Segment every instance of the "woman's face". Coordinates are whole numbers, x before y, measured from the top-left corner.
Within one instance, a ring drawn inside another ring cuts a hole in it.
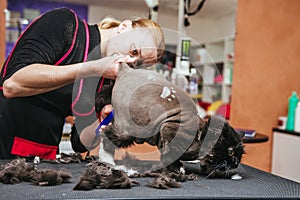
[[[133,28],[127,25],[126,29],[121,29],[117,35],[118,36],[113,37],[108,41],[106,54],[109,56],[115,54],[119,54],[128,55],[137,59],[135,60],[143,63],[151,63],[156,62],[157,58],[157,46],[150,31],[150,28]]]

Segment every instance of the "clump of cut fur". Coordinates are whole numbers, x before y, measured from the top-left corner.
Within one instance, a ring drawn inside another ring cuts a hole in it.
[[[67,172],[68,171],[62,170],[45,169],[38,171],[38,172],[34,178],[34,181],[33,181],[36,185],[43,186],[49,186],[60,185],[64,183],[68,183],[72,182],[69,180],[73,177]]]
[[[27,163],[25,159],[24,158],[21,158],[13,160],[5,165],[2,165],[0,169],[0,182],[2,182],[5,184],[16,184],[20,183],[24,181],[27,182],[31,182],[37,185],[44,186],[61,185],[59,184],[65,183],[69,183],[71,178],[72,177],[70,173],[64,170],[44,169],[35,169],[37,168],[33,164]]]
[[[0,173],[0,182],[2,182],[5,184],[17,184],[22,182],[23,181],[33,181],[36,173],[36,171],[34,168],[34,166],[27,163],[26,163],[25,159],[15,159],[5,165],[2,165]]]
[[[98,161],[93,161],[88,164],[88,167],[85,173],[81,178],[80,180],[73,189],[76,190],[82,190],[103,189],[123,189],[130,188],[135,185],[139,184],[137,181],[130,179],[124,171],[114,169],[112,165]]]
[[[176,173],[171,171],[166,168],[154,172],[150,171],[148,171],[142,174],[143,177],[154,177],[154,180],[146,185],[153,188],[161,189],[178,188],[182,187],[181,186],[180,182],[184,182],[188,180],[198,180],[199,178],[198,176],[192,173],[190,174],[185,174],[184,172],[180,173]]]
[[[147,186],[159,189],[163,189],[176,188],[180,188],[181,186],[181,184],[175,180],[175,179],[165,175],[161,174],[160,175],[154,178],[153,182],[147,184]]]

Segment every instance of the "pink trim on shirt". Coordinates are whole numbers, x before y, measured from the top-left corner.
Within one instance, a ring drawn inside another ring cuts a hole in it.
[[[42,15],[38,17],[29,24],[21,34],[20,36],[17,40],[13,47],[13,48],[5,64],[3,73],[2,78],[4,78],[6,74],[7,70],[7,67],[9,62],[16,47],[18,43],[23,35],[29,28],[30,27],[39,19]]]
[[[73,113],[74,113],[79,116],[88,116],[92,114],[94,112],[95,108],[94,105],[90,112],[84,113],[80,113],[76,111],[75,110],[74,108],[75,106],[78,102],[81,95],[82,89],[84,82],[83,78],[82,80],[81,78],[80,83],[76,98],[74,100],[71,105],[71,106]],[[82,61],[86,62],[88,58],[89,42],[90,38],[89,37],[89,31],[87,23],[84,21],[83,20],[86,32],[86,44],[84,56],[84,60]]]
[[[100,85],[98,89],[97,93],[101,93],[100,92],[102,89],[104,81],[104,78],[102,77]]]
[[[73,40],[71,46],[68,50],[55,64],[56,65],[58,65],[66,59],[72,51],[74,47],[77,35],[78,29],[78,21],[77,16],[72,10],[70,11],[74,14],[76,22],[76,26],[74,35]]]
[[[89,35],[89,31],[87,23],[84,21],[83,20],[86,32],[86,44],[84,58],[84,62],[86,62],[88,57],[89,43],[90,40]]]

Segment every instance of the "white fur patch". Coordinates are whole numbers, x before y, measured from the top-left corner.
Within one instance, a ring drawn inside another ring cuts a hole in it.
[[[184,167],[180,167],[180,172],[181,174],[185,174],[185,170]]]
[[[231,179],[234,180],[241,180],[242,178],[239,174],[235,174],[231,176]]]
[[[99,161],[104,162],[110,164],[114,166],[116,165],[114,161],[114,155],[111,154],[105,151],[103,147],[103,141],[102,139],[100,143],[99,154]]]
[[[163,90],[160,96],[160,97],[164,99],[164,98],[168,97],[171,93],[171,92],[170,88],[166,87],[163,87]]]
[[[114,156],[105,151],[103,147],[103,141],[102,139],[100,143],[99,154],[99,161],[107,163],[113,166],[113,168],[117,170],[121,170],[125,172],[129,176],[131,176],[139,174],[139,172],[138,171],[131,168],[127,168],[126,166],[122,165],[116,165],[114,160]]]
[[[131,168],[127,168],[125,165],[118,165],[114,166],[114,169],[119,170],[121,170],[125,172],[125,174],[126,172],[128,176],[131,176],[139,174],[139,172],[138,171]]]

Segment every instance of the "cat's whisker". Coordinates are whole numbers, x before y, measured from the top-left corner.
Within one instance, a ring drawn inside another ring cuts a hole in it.
[[[225,174],[228,179],[230,176],[231,167],[229,166],[227,166]]]
[[[227,161],[225,161],[221,163],[217,165],[215,165],[217,166],[213,168],[213,170],[204,178],[208,178],[213,175],[216,171],[222,168],[227,166]]]
[[[214,174],[216,170],[215,169],[211,171],[205,178],[208,178]]]

